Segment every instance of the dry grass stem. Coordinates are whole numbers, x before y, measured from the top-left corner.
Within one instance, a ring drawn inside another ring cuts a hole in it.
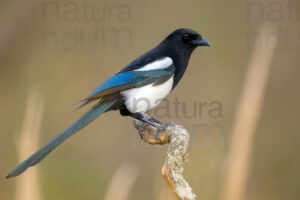
[[[249,171],[249,162],[252,149],[253,139],[255,135],[255,129],[259,119],[261,109],[263,102],[263,98],[267,82],[271,67],[274,51],[261,46],[261,41],[257,40],[254,50],[252,59],[249,65],[244,86],[241,93],[236,112],[230,145],[227,162],[227,169],[226,169],[222,196],[223,200],[241,200],[245,199],[246,187]],[[275,29],[264,26],[258,35],[265,35],[271,32],[274,33]],[[273,48],[275,49],[278,41],[274,41]]]
[[[40,132],[41,122],[43,110],[43,99],[40,94],[35,90],[33,89],[29,91],[26,107],[24,120],[20,138],[16,142],[17,146],[18,158],[21,161],[27,158],[28,154],[29,155],[37,149],[39,145]],[[41,198],[39,187],[38,174],[38,168],[36,167],[30,170],[26,173],[19,177],[16,184],[16,200],[40,200]]]
[[[139,174],[137,166],[133,163],[126,161],[117,169],[112,178],[107,191],[106,195],[105,200],[117,200],[115,199],[121,200],[125,200],[129,199],[129,195],[132,188],[137,179]]]

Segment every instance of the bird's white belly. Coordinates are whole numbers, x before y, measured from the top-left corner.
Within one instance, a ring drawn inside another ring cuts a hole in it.
[[[121,94],[125,99],[125,104],[128,110],[133,113],[140,112],[145,112],[153,108],[159,104],[170,92],[172,88],[173,84],[173,75],[171,78],[162,84],[154,86],[151,84],[141,87],[128,90],[121,92]]]

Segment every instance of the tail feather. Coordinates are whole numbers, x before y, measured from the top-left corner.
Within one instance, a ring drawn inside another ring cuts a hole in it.
[[[115,100],[113,101],[105,102],[101,102],[97,104],[77,120],[72,124],[64,130],[43,147],[28,158],[9,172],[6,178],[14,177],[19,175],[22,173],[28,168],[37,164],[38,163],[60,144],[74,134],[86,126],[101,114],[108,110],[116,101]]]
[[[73,110],[76,111],[88,104],[92,102],[90,101],[88,101],[88,100],[84,102],[75,109]]]

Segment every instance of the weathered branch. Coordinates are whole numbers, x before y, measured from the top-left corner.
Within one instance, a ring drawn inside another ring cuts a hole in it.
[[[159,141],[157,138],[157,129],[147,124],[145,125],[141,122],[137,120],[134,120],[134,127],[138,130],[141,137],[146,143],[153,144],[163,144],[170,143],[167,153],[167,157],[164,164],[162,168],[162,174],[167,182],[172,191],[174,192],[178,199],[187,200],[196,200],[197,198],[193,192],[187,181],[184,179],[183,174],[184,169],[183,164],[187,159],[188,154],[187,150],[189,142],[189,134],[187,130],[183,127],[172,123],[169,123],[166,129],[160,132]]]

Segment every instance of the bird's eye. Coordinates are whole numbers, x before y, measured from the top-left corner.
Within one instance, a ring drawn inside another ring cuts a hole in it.
[[[190,38],[188,34],[184,34],[183,36],[183,40],[188,40]]]

